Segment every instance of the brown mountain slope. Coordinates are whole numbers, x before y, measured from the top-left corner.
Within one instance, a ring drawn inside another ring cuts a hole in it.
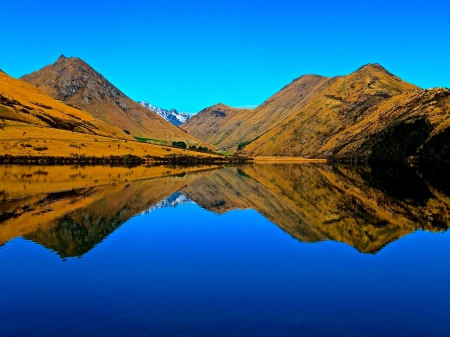
[[[62,103],[55,100],[42,91],[22,81],[13,78],[0,71],[0,114],[2,129],[7,125],[15,125],[20,124],[42,128],[43,133],[47,133],[49,135],[52,131],[48,128],[52,128],[114,138],[129,139],[133,139],[116,127],[105,123],[83,110]]]
[[[227,106],[221,103],[220,103],[203,110],[189,119],[186,123],[182,124],[181,128],[189,133],[202,140],[220,147],[227,147],[222,144],[229,144],[230,140],[231,134],[244,123],[246,118],[254,112],[248,109],[239,109]]]
[[[221,104],[216,105],[203,110],[182,125],[182,128],[196,137],[204,141],[212,143],[221,148],[228,149],[235,149],[239,143],[246,141],[250,141],[260,136],[290,116],[291,112],[302,107],[306,104],[329,82],[328,78],[315,75],[306,75],[298,78],[253,110],[232,108]]]
[[[256,141],[245,148],[245,152],[255,155],[274,155],[297,156],[312,158],[371,158],[382,161],[391,160],[400,161],[419,154],[423,145],[429,143],[434,145],[426,146],[422,157],[430,158],[429,153],[436,152],[436,141],[432,141],[439,133],[444,139],[450,124],[450,91],[442,88],[423,90],[404,83],[377,65],[369,65],[348,76],[336,79],[336,81],[296,114],[275,127]],[[438,149],[444,157],[448,159],[448,150]],[[417,133],[424,133],[423,137],[417,137]],[[347,90],[352,87],[357,90]]]
[[[54,99],[39,89],[29,84],[0,72],[0,155],[23,156],[42,156],[65,157],[73,155],[83,156],[103,156],[116,155],[120,156],[132,154],[143,157],[147,155],[164,156],[168,154],[167,150],[159,145],[138,142],[120,129],[96,118],[87,112]],[[197,156],[211,156],[211,154],[173,148],[169,154],[187,154]]]
[[[218,107],[212,107],[201,112],[182,127],[202,139],[206,138],[222,148],[243,148],[243,152],[255,156],[290,156],[310,158],[335,158],[374,157],[378,160],[394,160],[398,161],[414,156],[428,160],[448,160],[450,139],[449,100],[449,90],[440,88],[423,90],[402,80],[377,64],[369,64],[346,76],[338,76],[330,79],[311,75],[301,77],[284,88],[261,105],[253,110],[234,110],[229,108],[224,116],[214,112]],[[386,157],[381,156],[378,150],[389,147]],[[419,132],[426,136],[418,137]],[[394,147],[400,143],[399,150]],[[448,145],[441,146],[443,142]]]
[[[402,93],[421,89],[415,86],[405,82],[393,75],[377,64],[369,64],[346,76],[333,78],[328,85],[304,106],[300,109],[293,110],[291,115],[257,140],[244,149],[254,155],[277,155],[311,157],[321,157],[322,153],[317,152],[323,147],[337,134],[346,134],[348,128],[358,122],[370,119],[376,111],[376,107]]]
[[[322,147],[317,150],[315,156],[330,158],[362,157],[364,158],[371,157],[375,159],[390,159],[378,152],[382,151],[388,153],[392,160],[401,160],[409,156],[415,156],[419,154],[421,146],[428,144],[441,135],[449,130],[450,124],[450,90],[442,88],[437,88],[426,90],[417,90],[400,94],[375,106],[342,131],[337,133],[327,140]],[[411,150],[391,151],[392,147],[403,147],[404,143],[410,140],[411,136],[425,126],[426,130],[422,140],[418,139]],[[408,128],[403,132],[397,132],[402,128]]]
[[[100,74],[82,60],[74,57],[68,58],[62,55],[55,63],[31,74],[23,76],[21,79],[33,85],[54,98],[81,108],[85,110],[106,123],[116,126],[122,130],[126,130],[133,136],[169,141],[176,140],[182,140],[191,145],[197,145],[201,142],[168,122],[156,114],[130,99]]]

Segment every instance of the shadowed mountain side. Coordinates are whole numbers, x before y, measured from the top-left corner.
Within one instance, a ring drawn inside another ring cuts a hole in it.
[[[449,130],[450,122],[450,90],[440,88],[403,93],[383,102],[372,108],[346,128],[344,132],[339,132],[326,142],[317,152],[318,156],[335,158],[358,157],[368,157],[376,161],[394,161],[403,162],[405,158],[412,156],[418,156],[428,162],[443,158],[450,158],[449,153],[440,154],[437,158],[426,158],[430,151],[434,151],[436,146],[432,145],[433,140]],[[450,142],[445,139],[439,143],[449,146]],[[427,143],[424,151],[419,148]]]
[[[124,130],[134,136],[149,138],[159,141],[163,140],[167,141],[182,140],[191,145],[207,145],[168,122],[158,115],[129,98],[105,78],[80,58],[72,57],[68,58],[62,55],[56,62],[21,78],[20,79],[33,85],[54,98],[85,110],[104,122]]]
[[[325,165],[274,165],[245,166],[238,170],[234,169],[219,170],[203,177],[181,190],[187,197],[202,206],[218,213],[237,208],[253,208],[294,237],[304,242],[314,242],[322,240],[333,240],[347,243],[362,252],[375,253],[387,244],[407,234],[422,228],[440,232],[448,227],[450,199],[430,188],[421,181],[420,189],[424,189],[428,194],[419,205],[410,203],[411,199],[409,193],[402,199],[394,195],[390,196],[377,189],[390,183],[383,180],[383,176],[373,179],[372,184],[362,178],[361,174],[368,175],[374,174],[371,170],[340,167],[336,168]]]
[[[109,233],[107,229],[101,229],[102,225],[112,229],[113,224],[121,223],[130,217],[147,209],[154,204],[199,177],[194,172],[208,169],[208,167],[198,168],[138,167],[131,169],[120,167],[86,167],[74,168],[53,166],[49,167],[26,167],[20,166],[6,167],[0,166],[0,244],[18,236],[25,236],[29,238],[61,236],[61,240],[70,241],[70,232],[64,232],[68,224],[74,228],[75,223],[80,224],[77,233],[90,236],[94,233]],[[61,243],[61,247],[71,247],[72,251],[78,251],[75,246],[84,242],[94,242],[93,237],[71,243]],[[102,241],[102,234],[98,234],[98,241]],[[93,232],[88,226],[96,227]],[[41,234],[31,234],[36,231]],[[41,243],[46,246],[44,239]],[[61,234],[60,230],[66,234]]]

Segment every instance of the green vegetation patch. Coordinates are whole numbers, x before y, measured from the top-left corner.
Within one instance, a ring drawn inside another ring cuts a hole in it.
[[[249,141],[245,141],[238,144],[237,150],[241,150],[246,146],[255,141],[259,138],[261,137],[259,136]]]
[[[173,141],[172,144],[173,147],[182,148],[182,149],[186,149],[187,147],[186,143],[183,141]]]
[[[142,137],[134,136],[135,139],[140,142],[151,143],[161,145],[167,145],[169,144],[168,141],[151,138],[146,138]]]
[[[216,151],[216,153],[222,155],[227,156],[231,156],[235,153],[233,151],[229,150],[227,151]]]

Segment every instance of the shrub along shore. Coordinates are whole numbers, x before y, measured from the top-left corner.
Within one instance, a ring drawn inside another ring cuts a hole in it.
[[[121,156],[65,156],[22,156],[0,155],[0,164],[29,165],[102,165],[128,166],[168,164],[185,165],[205,164],[209,165],[224,164],[239,164],[248,162],[253,160],[252,158],[240,156],[214,156],[209,157],[180,154],[171,154],[164,156],[155,156],[147,155],[143,157],[129,154]]]

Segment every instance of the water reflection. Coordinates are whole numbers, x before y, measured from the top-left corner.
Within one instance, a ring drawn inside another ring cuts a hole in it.
[[[414,168],[403,166],[377,166],[371,167],[333,166],[325,164],[271,164],[221,168],[195,167],[191,168],[161,167],[114,168],[106,167],[0,167],[0,245],[17,236],[22,236],[58,253],[63,258],[83,255],[134,215],[153,211],[163,207],[172,207],[192,201],[206,209],[220,214],[233,209],[254,209],[295,238],[303,242],[312,242],[332,240],[346,243],[365,253],[376,253],[387,244],[417,230],[440,231],[447,230],[449,223],[450,201],[446,181],[436,178],[440,170],[424,171],[422,178]]]

